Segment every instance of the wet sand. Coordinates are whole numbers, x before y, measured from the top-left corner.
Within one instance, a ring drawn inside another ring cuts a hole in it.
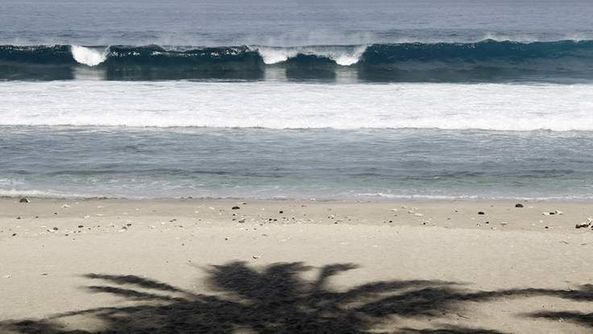
[[[593,215],[593,203],[565,202],[465,201],[346,202],[222,200],[84,200],[32,199],[30,203],[20,203],[17,198],[0,199],[0,333],[67,333],[74,330],[85,332],[272,332],[296,333],[309,332],[346,333],[371,331],[405,333],[586,333],[593,332],[593,258],[593,228],[575,228]]]

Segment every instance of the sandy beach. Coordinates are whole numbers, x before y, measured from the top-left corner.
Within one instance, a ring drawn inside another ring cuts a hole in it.
[[[311,332],[340,333],[370,332],[415,333],[593,333],[593,230],[589,227],[575,228],[593,215],[593,203],[570,202],[456,201],[358,202],[219,200],[112,200],[30,199],[30,203],[20,203],[18,198],[0,199],[0,333],[153,333],[262,332],[302,333]]]

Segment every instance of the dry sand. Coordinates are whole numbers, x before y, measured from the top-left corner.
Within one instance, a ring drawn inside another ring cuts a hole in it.
[[[322,202],[303,201],[177,200],[156,201],[31,199],[31,204],[8,198],[0,200],[0,333],[82,333],[100,331],[122,333],[308,333],[396,332],[405,333],[593,333],[593,265],[593,228],[574,228],[593,215],[593,203],[559,202],[522,202],[524,208],[515,208],[516,202],[502,201]]]

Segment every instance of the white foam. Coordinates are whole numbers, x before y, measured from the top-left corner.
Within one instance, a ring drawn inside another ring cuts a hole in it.
[[[4,189],[0,188],[0,198],[5,197],[23,197],[46,198],[82,198],[101,197],[97,196],[88,194],[80,194],[48,190],[26,190],[8,189]]]
[[[83,64],[89,66],[95,66],[100,64],[106,60],[107,56],[107,49],[101,51],[94,49],[75,45],[71,45],[71,52],[73,57],[78,63]]]
[[[291,48],[278,48],[264,47],[260,47],[256,49],[261,56],[265,64],[274,64],[286,61],[290,58],[295,57],[298,53],[297,49]]]
[[[366,50],[366,46],[362,46],[354,49],[352,52],[335,54],[331,54],[330,57],[332,59],[339,65],[346,66],[350,66],[356,64],[360,59],[362,55]]]
[[[44,125],[166,127],[258,127],[278,129],[297,128],[329,128],[344,129],[367,128],[408,128],[481,129],[515,131],[546,129],[559,131],[578,130],[593,130],[593,84],[562,85],[558,84],[439,84],[430,83],[404,84],[327,84],[260,82],[237,83],[172,81],[156,82],[67,81],[43,82],[11,82],[0,82],[0,125]]]
[[[281,48],[277,47],[254,47],[262,57],[265,64],[274,64],[283,62],[295,57],[299,54],[316,56],[330,59],[336,62],[336,64],[343,66],[350,66],[358,62],[368,46],[346,47],[341,47],[337,46],[331,47],[310,47],[285,47]]]

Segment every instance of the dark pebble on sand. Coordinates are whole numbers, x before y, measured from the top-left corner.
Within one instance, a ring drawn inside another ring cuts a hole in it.
[[[57,227],[53,227],[53,230],[56,231],[59,229]]]
[[[515,206],[515,208],[522,208],[525,206],[523,204],[519,203],[518,202]]]
[[[279,210],[279,214],[283,214],[285,212],[281,210],[280,212]]]
[[[241,208],[238,206],[234,206],[230,209],[234,210],[238,210]]]
[[[24,197],[20,199],[19,202],[22,203],[30,203],[30,200],[28,198]]]
[[[81,225],[78,225],[78,228],[83,228],[85,226]]]
[[[478,214],[479,215],[484,215],[485,213],[483,211],[479,211]]]
[[[19,216],[15,218],[18,220],[20,220],[22,218]]]
[[[18,234],[14,233],[12,235],[13,237],[17,235]]]

